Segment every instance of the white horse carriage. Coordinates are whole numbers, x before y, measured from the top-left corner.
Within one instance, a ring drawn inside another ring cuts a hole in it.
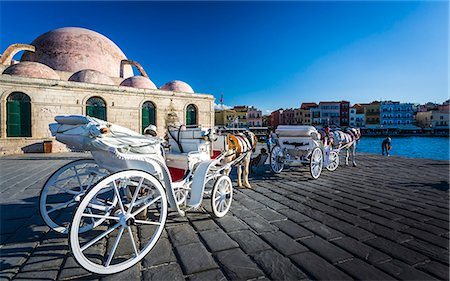
[[[40,196],[40,212],[44,221],[55,231],[69,235],[70,246],[76,260],[83,268],[98,274],[111,274],[126,270],[141,260],[154,246],[162,233],[170,207],[183,217],[188,210],[199,208],[205,195],[210,201],[212,212],[217,217],[223,217],[230,208],[233,195],[233,185],[226,171],[243,158],[230,162],[224,161],[227,151],[227,140],[225,136],[217,138],[212,130],[179,128],[169,132],[172,151],[165,154],[159,138],[143,136],[125,128],[93,118],[82,116],[59,116],[54,119],[59,123],[50,125],[52,133],[58,141],[78,150],[91,152],[93,159],[76,160],[58,169],[45,183]],[[213,143],[222,150],[213,152]]]
[[[273,172],[280,173],[284,168],[286,164],[297,164],[308,165],[310,173],[313,179],[318,179],[322,171],[323,166],[325,166],[327,170],[334,171],[339,166],[339,156],[337,151],[329,151],[324,145],[321,139],[321,135],[315,127],[311,126],[280,125],[276,130],[275,146],[271,148],[270,159],[270,165]]]

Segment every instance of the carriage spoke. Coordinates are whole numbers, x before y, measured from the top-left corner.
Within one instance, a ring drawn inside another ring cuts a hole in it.
[[[111,228],[106,231],[95,238],[93,239],[82,247],[81,246],[81,251],[83,251],[85,250],[100,240],[120,226],[120,223],[117,223]]]
[[[148,203],[144,205],[134,212],[133,211],[132,216],[136,216],[138,214],[146,208],[151,205],[157,201],[161,199],[161,196],[158,196],[158,197],[154,199]]]
[[[116,220],[117,221],[121,219],[118,217],[114,217],[105,215],[105,216],[93,214],[92,213],[88,214],[89,213],[83,213],[82,216],[85,217],[95,218],[104,219]]]
[[[127,215],[129,215],[130,214],[135,202],[140,190],[142,186],[142,184],[144,180],[144,178],[142,177],[139,182],[138,186],[136,188],[131,202],[129,207],[127,211]]]
[[[134,220],[134,222],[140,224],[155,225],[161,225],[161,223],[159,222],[148,221],[140,220]]]
[[[64,187],[59,186],[55,184],[54,187],[55,187],[65,192],[66,193],[74,195],[77,195],[81,193],[78,191],[71,190]]]
[[[118,199],[118,201],[120,208],[123,214],[124,212],[125,214],[125,211],[119,191],[115,180],[111,182],[113,182],[113,184],[115,193]]]
[[[80,191],[84,191],[84,189],[83,189],[81,181],[79,176],[78,173],[76,166],[74,166],[73,169],[75,173],[78,183],[79,183]]]
[[[129,227],[128,225],[127,229],[130,237],[131,243],[132,243],[136,258],[139,254],[139,253],[137,249],[135,241],[133,235],[130,225]]]
[[[75,204],[76,204],[75,199],[72,199],[68,201],[60,204],[47,211],[48,215],[49,214],[57,210],[58,210],[69,207]]]
[[[123,226],[119,231],[118,236],[116,238],[113,246],[107,260],[105,264],[105,267],[109,267],[110,264],[114,255],[116,250],[119,243],[124,230]]]

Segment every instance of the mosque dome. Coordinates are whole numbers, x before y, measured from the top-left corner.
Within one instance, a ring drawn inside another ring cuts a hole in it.
[[[18,76],[34,78],[49,79],[60,80],[59,75],[51,68],[41,63],[35,62],[21,62],[10,66],[4,70],[2,74],[6,74]]]
[[[164,90],[177,92],[194,93],[194,92],[190,85],[182,81],[178,80],[174,80],[167,83],[160,87],[161,90]]]
[[[85,69],[74,73],[73,75],[69,77],[68,81],[79,82],[89,83],[94,84],[99,84],[114,85],[114,83],[111,79],[111,78],[104,74],[96,70],[89,69]]]
[[[31,44],[37,49],[33,52],[25,51],[20,61],[30,61],[39,62],[47,65],[56,70],[70,72],[76,72],[85,69],[93,69],[112,77],[120,77],[120,69],[121,61],[127,58],[116,44],[106,37],[94,31],[82,28],[72,27],[64,27],[47,32],[36,38]],[[125,65],[124,70],[123,77],[129,77],[133,75],[132,69],[130,65]]]
[[[151,89],[157,89],[156,85],[148,78],[143,76],[133,76],[126,79],[121,82],[120,86],[124,86],[136,88]]]

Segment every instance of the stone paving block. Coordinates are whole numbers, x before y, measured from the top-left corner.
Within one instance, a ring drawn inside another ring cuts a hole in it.
[[[22,226],[23,226],[28,219],[29,218],[22,218],[24,219],[5,220],[2,219],[1,221],[0,228],[0,235],[2,235],[14,233]]]
[[[23,265],[23,264],[37,245],[37,242],[24,242],[26,243],[14,244],[7,244],[0,248],[0,257],[1,269],[4,270],[12,268],[17,268]]]
[[[303,245],[307,246],[312,251],[319,255],[323,257],[332,263],[334,263],[348,259],[353,257],[352,255],[340,248],[321,238],[315,236],[310,238],[304,239],[300,241]]]
[[[92,274],[86,270],[81,267],[75,260],[73,256],[68,256],[64,263],[64,264],[60,272],[58,279],[61,280],[71,279],[84,277],[91,276]]]
[[[410,249],[418,252],[430,258],[431,258],[448,265],[449,263],[449,251],[436,246],[427,242],[414,239],[403,244],[402,245]]]
[[[29,271],[45,269],[59,269],[69,251],[68,246],[64,244],[46,244],[44,245],[38,246],[23,266],[21,270],[24,271]]]
[[[252,232],[248,230],[243,230],[245,231],[234,232],[229,234],[232,239],[236,241],[243,250],[247,253],[252,253],[264,250],[270,249],[271,247],[258,236]]]
[[[334,240],[332,243],[337,245],[350,253],[371,264],[381,263],[391,259],[391,257],[385,254],[354,239],[349,237],[343,237],[345,238]]]
[[[200,272],[188,277],[188,280],[191,281],[213,281],[211,280],[218,281],[225,281],[227,280],[223,273],[218,269],[214,269],[216,270],[204,271],[206,272]]]
[[[172,264],[159,266],[151,268],[142,272],[142,280],[163,281],[183,281],[185,280],[183,274],[179,265],[175,263]]]
[[[202,231],[214,229],[219,229],[219,226],[212,220],[208,219],[206,220],[197,220],[192,222],[192,223],[194,227],[197,231]]]
[[[421,213],[406,210],[401,208],[395,208],[389,211],[396,213],[402,216],[422,221],[427,221],[431,219],[428,216],[420,214]]]
[[[14,276],[14,280],[57,280],[58,270],[41,270],[37,271],[25,272],[20,272],[16,275]]]
[[[265,205],[259,202],[253,200],[247,197],[239,200],[238,198],[238,202],[250,210],[260,209],[261,208],[265,208]]]
[[[281,209],[283,210],[279,210],[279,212],[287,217],[291,220],[297,223],[300,223],[310,221],[312,220],[312,218],[301,213],[297,211],[290,209]]]
[[[176,227],[167,228],[167,231],[173,246],[176,247],[183,245],[200,242],[198,237],[193,228],[189,225],[185,224],[186,225],[180,225]]]
[[[415,251],[409,249],[401,245],[385,239],[380,237],[373,239],[364,242],[371,246],[384,252],[391,256],[403,261],[410,265],[414,265],[421,262],[427,261],[428,259],[427,257]]]
[[[238,207],[233,207],[235,208],[230,209],[230,212],[235,216],[241,218],[252,217],[256,216],[256,213],[243,206],[239,204]]]
[[[290,260],[284,257],[275,250],[268,250],[266,251],[259,252],[251,256],[259,265],[270,279],[275,280],[297,280],[301,279],[306,278],[306,275],[293,264],[292,264]]]
[[[439,236],[444,234],[448,234],[448,230],[445,229],[440,227],[437,227],[433,225],[428,223],[430,221],[424,222],[417,221],[409,218],[404,218],[398,221],[409,226],[429,232]]]
[[[353,277],[358,280],[397,280],[380,270],[358,259],[351,259],[353,260],[346,261],[337,265],[338,269],[339,268]]]
[[[313,236],[313,233],[301,226],[289,220],[285,220],[287,221],[274,222],[273,224],[276,226],[285,233],[295,239],[301,239]]]
[[[215,221],[228,233],[236,231],[244,230],[249,228],[246,224],[242,223],[237,217],[231,216],[225,216]]]
[[[447,230],[448,232],[449,230],[449,224],[441,220],[434,219],[430,219],[425,222],[427,224],[431,224],[431,225],[439,227]]]
[[[139,280],[140,278],[141,272],[141,268],[139,263],[137,263],[137,264],[130,268],[124,271],[114,274],[103,276],[101,277],[101,281],[107,281],[126,280]]]
[[[319,256],[311,252],[305,252],[290,256],[290,260],[291,259],[304,271],[315,280],[349,280],[352,278]]]
[[[32,242],[36,242],[42,239],[46,232],[50,231],[49,227],[45,226],[28,225],[24,225],[17,231],[15,235],[11,236],[11,238],[6,241],[6,243],[11,244],[15,243]]]
[[[271,232],[277,231],[279,229],[278,228],[274,226],[261,217],[249,217],[241,219],[255,231],[258,233]]]
[[[412,240],[412,236],[396,231],[393,230],[387,227],[374,223],[368,222],[370,223],[361,224],[361,227],[368,231],[391,240],[401,243],[411,240]]]
[[[375,238],[377,236],[376,235],[368,231],[356,226],[354,226],[344,221],[336,221],[331,224],[331,227],[335,228],[343,233],[356,239],[362,241]]]
[[[242,250],[238,249],[232,249],[215,253],[215,255],[225,273],[229,279],[234,280],[242,280],[255,279],[264,276],[264,274],[261,270]]]
[[[210,250],[211,252],[215,252],[233,248],[236,248],[240,246],[228,236],[223,230],[219,229],[211,229],[213,230],[209,230],[203,231],[199,233],[201,237],[205,242],[207,246]]]
[[[316,221],[311,221],[307,222],[301,223],[302,226],[308,229],[318,235],[328,240],[339,238],[344,236],[344,234],[340,232],[329,227],[328,226]]]
[[[449,249],[449,240],[430,233],[426,231],[420,230],[412,227],[404,230],[402,231],[422,240],[426,241],[432,244],[436,245],[445,249]]]
[[[392,229],[397,231],[407,229],[409,226],[406,225],[392,220],[392,219],[385,218],[377,215],[369,215],[364,218],[366,219]]]
[[[416,269],[419,269],[428,273],[436,277],[441,280],[449,280],[449,269],[448,265],[445,265],[441,263],[433,261],[424,264],[420,264],[416,266]]]
[[[254,210],[255,214],[256,213],[265,219],[266,221],[271,222],[283,220],[287,220],[286,216],[283,215],[271,209],[267,208],[263,208],[261,209]]]
[[[438,280],[430,275],[416,269],[400,261],[396,260],[391,260],[391,261],[377,265],[378,268],[400,280],[415,280],[419,281],[430,280]]]
[[[177,260],[173,251],[172,248],[171,244],[167,238],[160,238],[153,248],[144,258],[142,262],[144,268],[146,268],[166,263],[174,262]]]
[[[214,260],[210,254],[201,243],[193,243],[195,244],[182,245],[175,248],[178,258],[179,256],[181,266],[185,274],[190,274],[211,269],[218,268],[218,267]]]
[[[269,244],[275,249],[282,253],[283,255],[288,256],[294,254],[308,251],[308,248],[307,248],[296,241],[287,235],[280,231],[276,232],[270,233],[264,233],[260,236]]]

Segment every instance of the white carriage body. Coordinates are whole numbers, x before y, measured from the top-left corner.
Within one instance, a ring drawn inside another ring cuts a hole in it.
[[[317,131],[315,127],[311,126],[297,126],[281,125],[275,130],[278,137],[277,141],[281,148],[287,152],[288,160],[301,160],[308,161],[306,159],[314,148],[320,146],[320,135]]]

